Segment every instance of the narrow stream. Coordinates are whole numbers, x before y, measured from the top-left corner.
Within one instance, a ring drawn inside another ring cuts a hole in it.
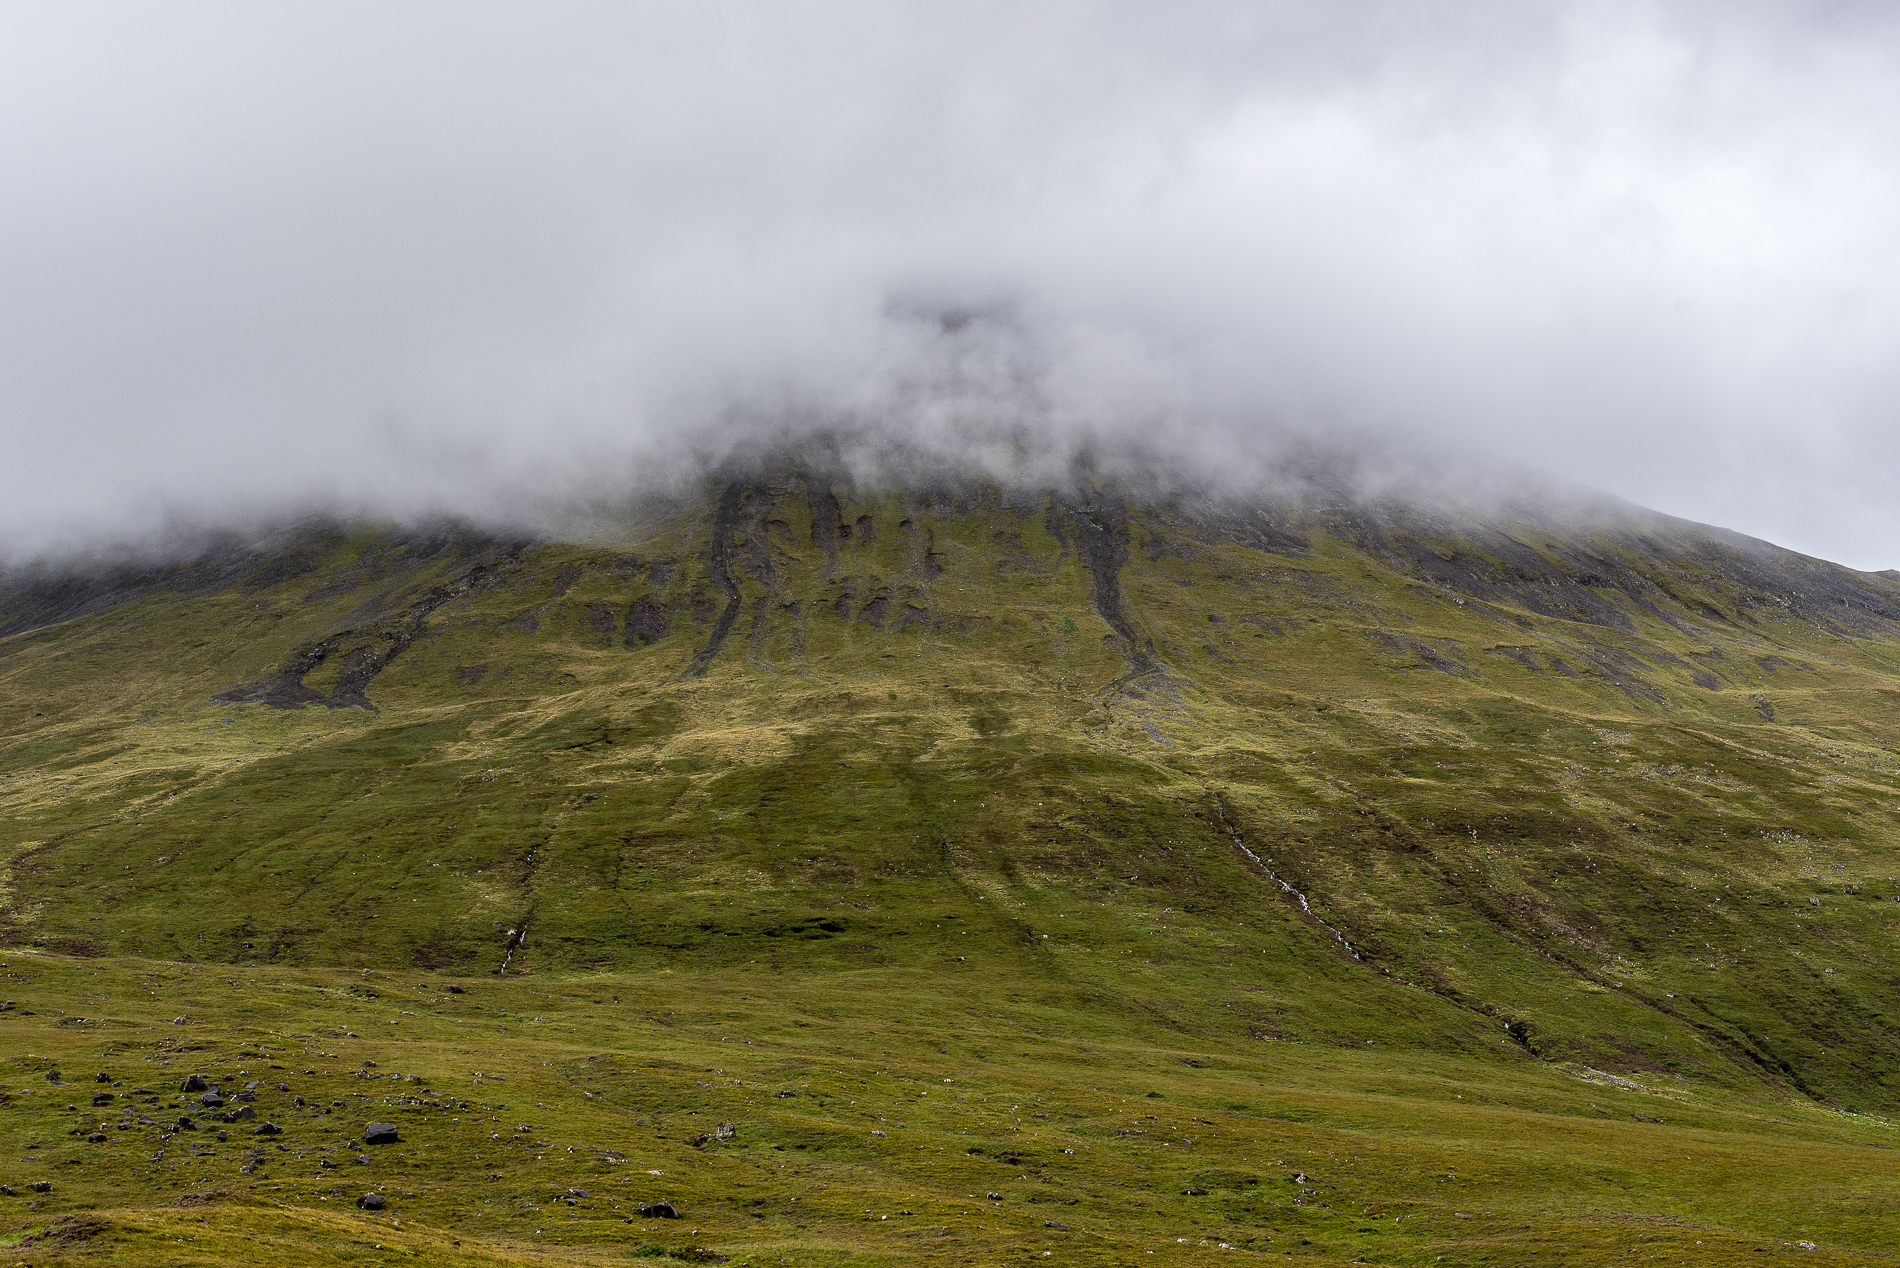
[[[1356,960],[1363,962],[1363,958],[1340,931],[1313,913],[1306,895],[1276,874],[1266,862],[1248,848],[1231,823],[1226,819],[1220,799],[1217,794],[1214,798],[1217,815],[1235,845],[1286,893],[1296,898],[1303,913],[1330,933],[1344,950]]]
[[[515,953],[525,942],[527,923],[524,921],[519,929],[509,931],[509,939],[507,953],[497,973],[504,974]]]

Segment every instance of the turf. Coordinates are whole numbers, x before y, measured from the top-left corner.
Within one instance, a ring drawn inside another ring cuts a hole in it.
[[[1,920],[9,961],[6,1205],[21,1253],[145,1262],[404,1256],[474,1263],[723,1253],[737,1262],[1105,1262],[1260,1253],[1388,1263],[1568,1263],[1887,1258],[1895,1079],[1900,585],[1654,516],[1592,526],[1203,504],[1115,493],[1028,497],[986,487],[874,495],[798,474],[734,481],[615,541],[531,544],[448,530],[317,526],[137,576],[18,581],[0,597]],[[245,1173],[252,1124],[165,1133],[185,1074],[262,1081],[254,1112],[286,1128]],[[343,1150],[375,1112],[402,1123],[405,1145]],[[636,1204],[666,1199],[684,1220],[640,1220]],[[348,1205],[377,1186],[391,1196],[379,1215]],[[88,1104],[103,1071],[119,1100]]]

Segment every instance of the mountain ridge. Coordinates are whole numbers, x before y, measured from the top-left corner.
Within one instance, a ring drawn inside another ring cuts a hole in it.
[[[911,997],[948,1017],[1005,994],[1061,1032],[1115,1034],[1255,1067],[1267,1050],[1374,1054],[1387,1075],[1438,1062],[1487,1088],[1542,1077],[1765,1113],[1887,1114],[1900,1102],[1900,973],[1889,956],[1900,906],[1900,584],[1666,517],[1634,516],[1586,532],[1556,514],[1511,525],[1399,502],[1338,506],[1152,496],[1110,483],[1036,491],[945,479],[929,489],[882,489],[804,470],[743,474],[681,499],[638,541],[555,542],[451,525],[316,524],[141,570],[16,573],[0,586],[0,812],[6,819],[0,941],[25,962],[97,973],[223,971],[286,983],[334,969],[419,977],[431,1008],[444,983],[552,995],[645,993],[676,980],[746,1017],[759,984],[813,1002],[852,991],[894,1018],[866,1032],[893,1043]],[[831,1026],[817,1001],[791,1027]]]

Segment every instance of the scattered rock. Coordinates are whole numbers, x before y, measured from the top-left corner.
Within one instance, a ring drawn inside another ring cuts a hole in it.
[[[670,1202],[658,1202],[641,1207],[640,1213],[643,1218],[679,1219],[680,1215]]]
[[[272,1122],[266,1121],[261,1123],[252,1129],[252,1134],[262,1136],[273,1136],[281,1134],[282,1129]]]
[[[60,1073],[57,1069],[48,1071],[45,1077],[49,1082],[58,1083],[63,1081]]]
[[[96,1094],[92,1099],[92,1103],[95,1107],[102,1106],[109,1106],[115,1098],[112,1093],[107,1092]]]
[[[204,1079],[196,1073],[184,1079],[179,1090],[184,1093],[195,1093],[207,1091],[208,1086]]]
[[[464,988],[459,986],[451,985],[447,987],[447,992],[453,994],[462,994],[466,993]]]
[[[887,1138],[887,1133],[881,1130],[874,1130],[870,1133],[873,1137],[880,1138]]]
[[[397,1125],[381,1122],[371,1122],[365,1128],[362,1138],[365,1145],[376,1145],[396,1143],[400,1140]]]
[[[255,1109],[249,1105],[243,1105],[228,1115],[226,1121],[233,1121],[250,1120],[255,1118]]]
[[[225,1103],[224,1098],[215,1087],[204,1092],[199,1098],[200,1103],[207,1107],[220,1107]]]
[[[107,1073],[102,1072],[95,1075],[95,1082],[100,1083],[110,1083],[113,1081],[111,1075]]]
[[[1045,1221],[1044,1227],[1064,1231],[1073,1231],[1071,1226],[1054,1221]]]
[[[224,1142],[228,1139],[227,1132],[220,1128],[217,1132],[217,1138],[219,1142]]]
[[[88,1135],[87,1139],[91,1144],[104,1143],[108,1138],[107,1134],[102,1132],[95,1132]]]
[[[369,1210],[383,1210],[387,1204],[386,1198],[381,1194],[372,1192],[364,1195],[357,1200],[356,1204],[360,1209]]]
[[[31,1184],[32,1191],[39,1193],[46,1193],[51,1191],[53,1187],[52,1183],[47,1181],[38,1181]]]
[[[720,1123],[713,1132],[713,1138],[720,1140],[730,1140],[736,1136],[736,1126],[731,1123]]]
[[[8,1185],[0,1184],[0,1195],[9,1196],[16,1196],[15,1191]]]
[[[1183,1195],[1188,1196],[1204,1196],[1208,1192],[1204,1188],[1194,1187],[1190,1187],[1183,1190]]]
[[[1003,1195],[995,1192],[986,1193],[986,1197],[990,1200],[995,1201],[1003,1201]]]

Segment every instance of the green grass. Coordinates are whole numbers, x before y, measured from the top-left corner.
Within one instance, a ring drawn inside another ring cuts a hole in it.
[[[1308,522],[1306,555],[1273,555],[1169,510],[1131,512],[1119,602],[1166,672],[1134,678],[1060,509],[846,500],[851,538],[813,537],[811,501],[789,485],[753,495],[718,526],[709,502],[638,543],[451,549],[371,528],[311,545],[315,571],[192,597],[162,590],[98,615],[0,641],[0,917],[18,1009],[2,1013],[16,1094],[0,1119],[60,1154],[58,1187],[14,1224],[83,1212],[104,1226],[57,1251],[159,1263],[242,1256],[245,1237],[274,1237],[273,1262],[333,1262],[370,1233],[445,1262],[584,1261],[702,1244],[626,1212],[664,1171],[705,1245],[751,1263],[1109,1262],[1254,1251],[1394,1263],[1725,1262],[1816,1240],[1815,1259],[1891,1254],[1884,1160],[1896,1101],[1900,646],[1883,624],[1772,607],[1747,568],[1686,529],[1438,540],[1429,553],[1471,565],[1463,588],[1429,578],[1404,533]],[[198,1163],[127,1132],[89,1146],[34,1078],[40,1062],[123,1068],[129,1089],[196,1067],[318,1069],[258,1111],[320,1083],[357,1118],[389,1091],[359,1077],[364,1059],[425,1077],[434,1096],[510,1109],[408,1108],[432,1153],[339,1168],[406,1194],[383,1215],[332,1209],[358,1193],[314,1175],[325,1115],[285,1122],[309,1167],[239,1177],[236,1136]],[[368,684],[376,710],[211,702],[303,658],[306,686],[332,692],[401,630],[415,634]],[[1650,588],[1561,590],[1580,616],[1551,615],[1524,550],[1557,567],[1613,559]],[[535,1125],[560,1157],[473,1158],[500,1116]],[[665,612],[668,631],[649,644],[626,633],[629,609]],[[732,603],[730,633],[702,676],[690,672]],[[736,601],[714,569],[714,533],[727,533]],[[1234,834],[1311,905],[1306,911],[1234,843]],[[195,1186],[231,1191],[199,1207],[164,1205]],[[553,1184],[603,1192],[553,1210]],[[734,1141],[684,1142],[723,1120]],[[42,1163],[0,1163],[15,1188]]]

